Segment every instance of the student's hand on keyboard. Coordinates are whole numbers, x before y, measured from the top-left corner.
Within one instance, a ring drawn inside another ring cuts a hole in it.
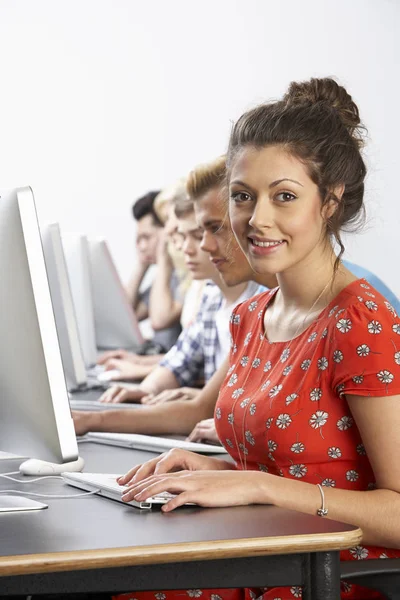
[[[99,400],[100,402],[109,403],[115,403],[115,404],[127,402],[128,403],[140,403],[142,398],[146,393],[138,387],[134,387],[130,388],[122,385],[116,385],[107,389],[102,395]]]
[[[129,485],[145,479],[153,475],[158,475],[178,471],[187,470],[191,471],[204,470],[222,470],[235,468],[233,464],[223,460],[201,455],[185,450],[175,448],[159,456],[133,468],[117,480],[122,485]]]
[[[197,397],[201,390],[195,388],[185,387],[170,390],[166,390],[156,395],[152,394],[144,396],[142,399],[142,404],[154,405],[177,400],[192,400]]]
[[[116,349],[118,350],[113,350],[105,352],[98,358],[97,364],[102,365],[106,365],[110,359],[119,359],[135,361],[138,356],[125,350],[121,349]]]
[[[119,371],[118,377],[113,377],[113,380],[136,380],[141,379],[148,374],[148,367],[141,365],[133,363],[129,360],[112,358],[107,361],[104,366],[106,371],[115,370]]]
[[[199,421],[187,438],[187,441],[196,442],[205,442],[220,443],[216,430],[215,426],[215,422],[213,418]]]
[[[153,475],[143,480],[129,484],[122,495],[122,499],[128,502],[133,500],[144,501],[148,498],[164,492],[168,492],[176,496],[162,506],[162,512],[168,512],[187,503],[191,503],[206,507],[222,507],[255,504],[267,504],[273,502],[268,492],[268,478],[274,477],[268,474],[255,471],[229,470],[218,471],[212,470],[198,470],[194,471],[187,470],[159,475]]]

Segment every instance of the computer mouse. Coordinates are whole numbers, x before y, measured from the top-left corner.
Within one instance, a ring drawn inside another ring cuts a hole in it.
[[[76,461],[67,462],[61,464],[49,462],[37,459],[30,459],[22,463],[19,468],[20,473],[24,475],[38,476],[51,475],[58,475],[64,472],[78,472],[82,471],[85,463],[83,458],[79,457]]]
[[[97,377],[98,381],[102,382],[106,382],[114,380],[114,379],[120,375],[120,371],[116,369],[111,369],[113,370],[104,371],[98,374]]]

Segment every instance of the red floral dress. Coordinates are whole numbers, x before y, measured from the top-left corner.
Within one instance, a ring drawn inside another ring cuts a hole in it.
[[[385,298],[361,278],[346,287],[305,331],[291,341],[270,343],[264,334],[263,324],[265,311],[276,290],[261,294],[235,308],[231,318],[232,345],[229,372],[221,390],[215,413],[217,433],[239,469],[258,470],[323,486],[355,490],[367,490],[374,487],[374,475],[359,432],[350,412],[345,394],[377,397],[400,394],[400,319]],[[241,600],[262,596],[263,600],[291,600],[301,597],[301,588],[295,587],[246,590],[199,590],[135,593],[118,597],[152,600],[175,600],[192,597],[210,600]],[[358,560],[372,558],[400,557],[400,550],[360,546],[341,553],[341,560]],[[358,586],[342,583],[342,598],[354,600],[380,598],[380,594]]]

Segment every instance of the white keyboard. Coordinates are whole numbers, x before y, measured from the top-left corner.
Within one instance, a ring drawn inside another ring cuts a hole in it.
[[[91,441],[104,444],[161,453],[174,448],[179,448],[194,452],[208,454],[226,454],[226,449],[222,446],[202,443],[192,442],[180,439],[137,434],[109,433],[99,432],[87,433],[86,438]]]
[[[144,502],[138,502],[133,500],[128,503],[124,502],[121,497],[123,492],[128,488],[125,486],[120,486],[116,480],[119,476],[118,474],[81,473],[80,473],[62,473],[65,482],[70,485],[88,491],[92,491],[107,498],[121,502],[126,505],[128,505],[143,509],[149,509],[154,505],[160,505],[164,504],[176,495],[165,492],[149,498]]]
[[[141,405],[125,403],[120,403],[116,404],[112,403],[106,403],[95,400],[81,400],[70,397],[69,403],[72,410],[93,411],[116,410],[130,410],[140,408]]]

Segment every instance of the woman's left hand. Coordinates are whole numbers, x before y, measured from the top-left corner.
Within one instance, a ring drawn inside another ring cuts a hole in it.
[[[222,507],[255,504],[266,504],[270,502],[265,491],[268,474],[251,471],[181,471],[173,473],[154,475],[135,484],[130,485],[121,498],[128,502],[132,500],[143,501],[162,492],[169,492],[177,495],[161,507],[164,512],[169,512],[186,503],[191,503],[205,507]]]

